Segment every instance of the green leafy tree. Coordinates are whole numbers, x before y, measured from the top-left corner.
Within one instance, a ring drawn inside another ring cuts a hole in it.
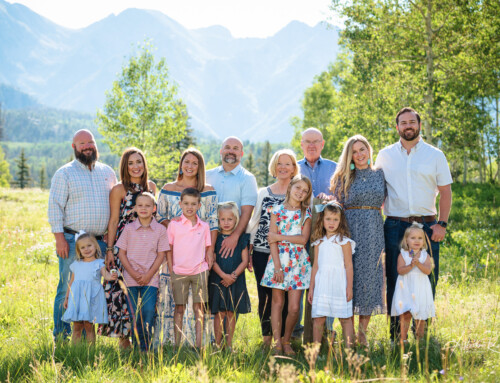
[[[0,145],[0,187],[8,187],[10,184],[12,178],[9,169],[9,164],[5,158],[4,152],[2,147]]]
[[[27,158],[26,158],[24,149],[22,149],[19,157],[16,161],[17,168],[16,175],[16,180],[14,181],[14,185],[19,187],[23,189],[28,186],[29,182],[31,182],[30,173],[29,167],[27,163]]]
[[[186,107],[177,94],[177,87],[169,78],[169,74],[165,59],[155,60],[150,43],[144,43],[139,47],[139,51],[130,57],[128,61],[123,67],[118,79],[114,81],[112,89],[106,93],[106,100],[103,110],[98,112],[96,121],[100,132],[104,137],[112,152],[119,154],[128,146],[137,146],[145,152],[151,172],[152,178],[158,181],[166,181],[175,169],[180,152],[183,147],[182,140],[186,138],[186,128],[188,124],[188,115]]]
[[[41,189],[46,189],[47,185],[47,177],[45,164],[44,166],[43,164],[40,170],[39,183]]]

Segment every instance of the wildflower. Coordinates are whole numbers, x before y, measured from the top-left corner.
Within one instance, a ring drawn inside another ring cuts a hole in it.
[[[445,374],[445,370],[443,369],[438,372],[442,375],[444,375]]]

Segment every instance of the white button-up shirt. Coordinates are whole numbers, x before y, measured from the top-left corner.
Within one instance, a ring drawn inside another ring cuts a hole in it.
[[[419,142],[412,148],[409,154],[400,141],[381,150],[378,155],[375,167],[383,169],[386,181],[388,194],[384,206],[384,212],[386,216],[407,217],[436,215],[436,197],[438,193],[438,186],[445,186],[453,182],[447,161],[442,151],[437,148],[426,143],[420,138]]]

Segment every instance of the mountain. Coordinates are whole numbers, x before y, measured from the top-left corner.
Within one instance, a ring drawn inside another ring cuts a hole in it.
[[[294,20],[271,38],[234,38],[227,29],[219,26],[189,30],[159,11],[128,9],[117,15],[111,15],[83,29],[73,30],[61,27],[19,4],[10,4],[0,0],[0,82],[13,86],[33,96],[41,103],[50,107],[95,113],[97,108],[101,108],[105,99],[105,91],[109,89],[124,63],[137,44],[150,38],[157,49],[156,57],[164,56],[169,66],[171,78],[178,83],[181,96],[188,106],[192,127],[196,130],[219,138],[232,134],[254,141],[270,140],[275,142],[290,140],[293,132],[289,124],[289,117],[300,114],[300,100],[304,91],[313,82],[313,77],[323,71],[336,58],[338,31],[319,24],[313,28]]]

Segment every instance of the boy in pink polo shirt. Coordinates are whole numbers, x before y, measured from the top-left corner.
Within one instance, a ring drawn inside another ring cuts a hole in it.
[[[172,220],[169,224],[167,231],[171,249],[167,253],[168,268],[171,272],[171,282],[175,304],[174,323],[175,338],[176,346],[180,345],[183,317],[188,298],[189,286],[192,290],[193,306],[196,322],[195,328],[196,334],[196,347],[201,348],[204,313],[205,306],[208,300],[208,273],[213,263],[213,253],[211,246],[210,228],[208,224],[200,220],[196,213],[200,206],[201,193],[195,188],[187,188],[181,193],[180,204],[183,213],[179,220]]]
[[[139,343],[141,351],[148,351],[150,347],[156,304],[157,293],[159,281],[158,271],[166,256],[169,247],[166,229],[153,218],[155,207],[155,198],[151,193],[145,192],[136,197],[135,210],[139,218],[126,225],[116,245],[119,249],[119,258],[124,268],[124,280],[127,288],[134,320],[134,325],[138,333]],[[141,297],[141,306],[137,307],[139,296]],[[137,338],[133,335],[132,340],[136,345]]]

